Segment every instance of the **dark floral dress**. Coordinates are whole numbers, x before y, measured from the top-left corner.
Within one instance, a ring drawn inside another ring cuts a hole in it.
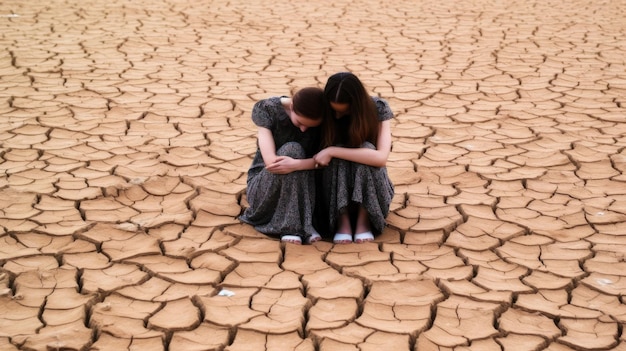
[[[239,218],[242,221],[251,225],[260,232],[267,234],[280,236],[288,234],[301,236],[303,241],[316,231],[312,224],[315,201],[315,179],[313,170],[298,171],[282,175],[273,174],[265,169],[265,165],[259,148],[248,171],[246,196],[249,206]],[[255,125],[269,129],[272,133],[278,156],[287,156],[297,159],[311,158],[317,150],[319,143],[319,128],[309,128],[304,132],[293,125],[289,116],[281,103],[281,97],[273,97],[256,102],[252,111],[252,119]]]
[[[323,168],[322,182],[318,182],[321,186],[324,204],[319,207],[325,206],[327,215],[328,231],[333,231],[339,214],[346,210],[351,203],[358,203],[367,210],[374,234],[380,234],[386,225],[385,219],[388,213],[394,194],[394,187],[388,175],[386,167],[375,167],[340,159],[333,158],[328,167]],[[393,113],[385,100],[373,96],[378,112],[380,122],[393,118]],[[347,131],[351,120],[350,116],[345,116],[338,120],[338,132]],[[367,142],[361,146],[375,149],[373,144]],[[340,133],[340,141],[342,137]]]

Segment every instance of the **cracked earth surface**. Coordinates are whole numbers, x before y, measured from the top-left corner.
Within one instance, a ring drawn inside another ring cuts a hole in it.
[[[626,1],[396,1],[385,4],[372,0],[281,3],[266,1],[34,1],[4,0],[0,6],[0,283],[0,350],[272,350],[517,351],[626,350],[626,59]],[[322,86],[329,74],[349,69],[361,77],[371,93],[387,98],[396,116],[392,122],[393,148],[387,168],[397,188],[386,230],[373,244],[333,245],[327,240],[308,246],[285,245],[236,220],[245,205],[245,178],[255,147],[256,129],[249,118],[254,101],[311,85]]]

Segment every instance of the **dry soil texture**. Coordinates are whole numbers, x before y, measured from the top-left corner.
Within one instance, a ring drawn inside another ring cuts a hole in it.
[[[317,351],[519,351],[626,350],[626,1],[366,0],[253,1],[2,0],[0,12],[0,350],[22,350]],[[392,122],[393,149],[387,168],[397,188],[386,231],[371,244],[334,245],[327,240],[308,246],[285,245],[236,220],[245,205],[245,178],[255,147],[256,129],[249,117],[254,101],[271,96],[288,95],[301,86],[323,86],[328,75],[345,69],[358,74],[372,94],[387,99],[396,115]]]

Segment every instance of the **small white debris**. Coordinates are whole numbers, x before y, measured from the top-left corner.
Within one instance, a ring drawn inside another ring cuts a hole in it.
[[[51,350],[60,350],[65,349],[65,345],[66,346],[64,342],[60,341],[56,340],[58,341],[54,341],[47,344],[47,348]]]
[[[597,212],[596,215],[598,216],[602,216],[606,213],[604,212],[600,211],[602,212]]]
[[[130,179],[129,183],[135,185],[140,185],[144,183],[145,181],[145,179],[143,178],[135,178],[131,180]]]
[[[117,225],[116,224],[116,228],[122,230],[132,232],[134,232],[138,230],[138,225],[129,222],[125,222]]]
[[[613,284],[613,281],[609,279],[601,278],[602,279],[597,279],[597,283],[601,285],[608,285]]]
[[[232,291],[226,289],[222,289],[218,294],[219,296],[223,296],[230,297],[235,295],[236,294]]]
[[[101,309],[104,311],[110,311],[112,307],[111,308],[111,304],[110,302],[106,302],[101,304]]]
[[[10,18],[15,18],[19,17],[19,15],[14,13],[10,14],[1,15],[1,17]]]

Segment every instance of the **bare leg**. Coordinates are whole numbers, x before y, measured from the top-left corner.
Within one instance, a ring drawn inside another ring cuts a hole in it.
[[[354,238],[356,243],[360,243],[372,241],[374,240],[373,234],[371,232],[371,228],[369,220],[369,216],[367,211],[364,207],[360,206],[358,212],[356,223],[355,238]]]
[[[337,228],[337,232],[342,233],[352,234],[352,230],[350,220],[349,213],[347,212],[340,215]]]
[[[364,207],[360,206],[359,207],[356,224],[355,233],[360,233],[367,232],[371,230],[369,221],[369,217],[368,213]]]
[[[347,212],[341,214],[338,219],[337,227],[337,231],[333,240],[334,243],[339,244],[346,244],[352,242],[352,230],[350,220],[349,211],[345,211]],[[348,238],[349,235],[349,240]]]

